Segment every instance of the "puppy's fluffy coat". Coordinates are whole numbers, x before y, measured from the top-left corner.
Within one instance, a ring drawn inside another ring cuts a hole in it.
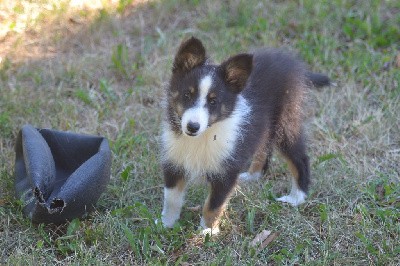
[[[296,205],[304,202],[309,185],[310,170],[302,124],[302,107],[306,91],[310,85],[322,86],[329,84],[329,79],[323,75],[307,72],[303,63],[286,53],[276,50],[261,50],[253,54],[239,54],[228,59],[220,65],[214,65],[207,62],[205,49],[200,40],[193,37],[181,43],[173,64],[172,75],[167,92],[166,118],[163,124],[162,147],[162,163],[165,182],[162,221],[166,227],[172,227],[179,218],[184,199],[185,189],[188,179],[206,177],[210,185],[210,192],[204,205],[201,225],[206,232],[217,233],[219,229],[219,220],[224,210],[230,195],[239,179],[246,180],[257,178],[267,169],[273,148],[277,148],[285,158],[293,175],[291,193],[276,200]]]

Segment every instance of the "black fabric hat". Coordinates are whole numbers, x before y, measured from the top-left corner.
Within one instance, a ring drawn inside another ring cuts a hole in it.
[[[48,129],[38,129],[26,124],[19,132],[16,143],[15,180],[16,195],[23,203],[23,213],[35,223],[50,223],[59,224],[75,218],[79,218],[93,210],[96,203],[100,196],[105,190],[110,179],[111,155],[107,139],[97,136],[85,135]]]

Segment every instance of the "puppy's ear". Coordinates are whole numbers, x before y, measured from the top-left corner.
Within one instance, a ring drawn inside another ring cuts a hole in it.
[[[233,91],[237,93],[241,92],[244,88],[248,78],[252,70],[253,54],[240,54],[230,58],[221,64],[221,66],[225,80]]]
[[[191,38],[187,40],[182,42],[178,51],[175,57],[173,68],[172,72],[175,73],[181,71],[185,72],[190,70],[197,66],[203,64],[206,60],[206,54],[205,49],[201,41],[195,37],[191,37]]]

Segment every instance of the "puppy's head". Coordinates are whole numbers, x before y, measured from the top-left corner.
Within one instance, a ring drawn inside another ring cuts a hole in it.
[[[248,54],[241,54],[231,57],[220,65],[211,65],[206,63],[207,59],[205,49],[200,40],[192,37],[181,44],[175,57],[172,71],[172,75],[168,91],[168,112],[169,120],[173,128],[178,134],[182,133],[188,136],[198,136],[218,122],[229,117],[232,113],[235,107],[237,97],[244,88],[252,69],[252,55]]]

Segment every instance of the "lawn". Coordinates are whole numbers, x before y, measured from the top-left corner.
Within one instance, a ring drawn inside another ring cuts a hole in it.
[[[110,1],[2,0],[0,4],[0,265],[196,265],[400,265],[400,2],[395,0],[271,1],[128,0]],[[297,208],[277,202],[273,198],[288,192],[290,176],[287,166],[279,156],[273,157],[271,168],[261,180],[237,188],[222,220],[221,233],[213,237],[199,235],[198,226],[201,213],[199,209],[207,194],[207,186],[195,186],[189,189],[179,224],[172,229],[165,229],[153,220],[160,218],[163,196],[163,183],[158,157],[162,99],[171,71],[173,57],[181,41],[194,35],[203,41],[211,58],[218,62],[233,54],[253,50],[258,47],[281,47],[296,53],[305,60],[313,71],[325,73],[334,81],[332,86],[310,92],[308,97],[307,126],[312,176],[312,184],[307,202]],[[26,123],[39,127],[106,136],[109,140],[113,159],[110,183],[96,206],[96,210],[85,219],[76,219],[61,226],[32,224],[22,213],[22,204],[14,195],[13,173],[15,155],[14,146],[19,129]],[[253,247],[250,243],[262,230],[270,230],[276,237],[264,247]]]

